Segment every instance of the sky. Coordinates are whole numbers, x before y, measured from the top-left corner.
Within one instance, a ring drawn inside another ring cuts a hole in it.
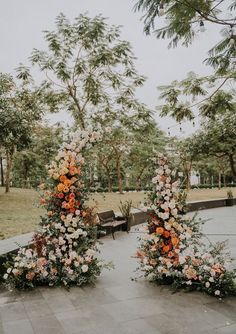
[[[158,40],[153,36],[146,36],[143,31],[143,24],[141,21],[141,13],[134,12],[133,8],[136,2],[131,0],[21,0],[0,0],[0,40],[1,44],[0,61],[0,72],[14,73],[14,69],[21,63],[27,64],[30,55],[33,48],[42,49],[46,49],[46,44],[43,35],[43,30],[53,30],[56,16],[62,11],[71,20],[80,14],[87,13],[88,16],[93,17],[99,14],[107,18],[109,24],[122,25],[121,35],[123,39],[127,40],[131,43],[134,54],[137,58],[136,63],[136,67],[141,75],[148,77],[145,85],[137,91],[137,98],[148,106],[152,111],[161,102],[158,98],[158,93],[157,86],[165,85],[175,80],[180,80],[185,78],[188,72],[193,71],[201,75],[206,75],[210,73],[210,68],[202,63],[207,56],[207,52],[219,39],[218,33],[214,27],[206,26],[206,32],[198,34],[197,38],[191,47],[187,48],[179,46],[174,49],[167,49],[168,41],[162,40]],[[155,118],[161,129],[167,132],[169,127],[171,128],[171,135],[187,135],[195,130],[189,122],[182,125],[183,133],[180,133],[179,128],[173,119],[169,118],[160,118],[155,110]],[[66,122],[67,114],[61,115],[54,115],[50,118],[52,123],[62,119]]]

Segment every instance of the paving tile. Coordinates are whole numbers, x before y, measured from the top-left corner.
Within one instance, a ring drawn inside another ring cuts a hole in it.
[[[34,334],[34,332],[31,324],[29,320],[27,319],[20,319],[22,320],[9,321],[3,322],[3,326],[4,334]],[[1,330],[0,332],[1,334]]]
[[[14,303],[9,303],[1,305],[0,306],[0,318],[3,322],[12,320],[13,321],[27,318],[27,315],[24,308],[23,304],[19,302],[12,302]]]
[[[125,322],[124,322],[121,324],[120,325],[122,329],[122,331],[126,334],[145,334],[143,333],[152,334],[163,334],[160,332],[156,330],[158,329],[156,329],[145,321],[145,319],[136,319],[138,320],[133,320]]]
[[[215,330],[215,334],[235,334],[236,332],[236,324],[234,323],[235,324],[225,326],[217,329]]]
[[[35,288],[34,290],[25,290],[20,292],[21,300],[22,301],[35,301],[42,300],[43,297],[41,292],[39,288]]]
[[[44,317],[39,317],[31,318],[30,320],[35,334],[68,334],[64,330],[57,318],[54,316],[46,316]]]
[[[224,315],[234,322],[236,322],[236,303],[233,303],[231,300],[231,302],[226,299],[224,299],[220,301],[215,301],[211,303],[208,303],[206,304],[207,308],[211,309],[220,313]],[[235,298],[234,301],[235,302]]]
[[[102,305],[101,308],[102,309],[112,317],[118,321],[119,322],[120,322],[137,319],[140,317],[133,311],[133,308],[126,305],[124,301],[121,302],[114,303],[112,304]]]
[[[212,328],[205,322],[203,320],[200,322],[194,318],[194,312],[192,317],[188,319],[188,318],[184,316],[184,312],[176,315],[171,312],[169,313],[163,313],[157,316],[146,317],[145,320],[146,322],[157,329],[160,333],[165,334],[199,334],[208,333]]]
[[[41,291],[43,297],[46,302],[50,308],[54,313],[56,312],[60,312],[70,310],[74,310],[74,306],[63,288],[42,288]]]
[[[23,301],[24,306],[27,314],[29,318],[40,317],[48,316],[53,314],[51,309],[45,300],[26,300],[28,301]]]
[[[57,319],[59,320],[65,331],[69,334],[77,333],[77,331],[86,331],[91,330],[91,334],[96,330],[101,330],[105,333],[107,328],[114,326],[114,324],[118,325],[110,315],[101,310],[96,306],[92,306],[88,308],[77,309],[73,311],[58,313],[56,315]]]

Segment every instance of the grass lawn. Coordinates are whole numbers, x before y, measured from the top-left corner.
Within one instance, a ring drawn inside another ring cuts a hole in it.
[[[0,237],[2,235],[6,238],[16,235],[30,232],[36,229],[41,215],[43,215],[45,211],[38,206],[38,194],[34,190],[24,189],[12,188],[9,194],[4,194],[4,188],[0,188]],[[106,194],[93,194],[89,201],[89,205],[94,206],[97,211],[103,211],[109,209],[113,209],[116,213],[119,209],[120,201],[132,200],[134,207],[138,207],[140,203],[144,201],[146,194],[143,192],[131,192],[127,193],[121,194],[116,193]],[[226,198],[227,189],[194,189],[189,192],[187,199],[189,201],[193,201],[220,198]],[[232,188],[235,198],[236,196],[236,188]]]

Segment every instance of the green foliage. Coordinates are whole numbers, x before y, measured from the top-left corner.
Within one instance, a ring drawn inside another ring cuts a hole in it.
[[[31,56],[32,65],[37,65],[41,71],[45,73],[46,80],[42,85],[45,91],[45,99],[49,106],[58,109],[63,108],[67,110],[72,114],[76,124],[84,129],[91,121],[91,116],[96,123],[104,125],[115,121],[118,115],[125,115],[128,111],[130,118],[134,114],[147,114],[146,108],[135,100],[134,96],[136,88],[140,86],[144,83],[144,77],[139,75],[136,70],[134,64],[134,56],[128,42],[120,39],[120,28],[115,26],[109,26],[104,18],[100,15],[93,18],[80,14],[72,23],[67,19],[64,14],[60,14],[56,19],[56,31],[45,31],[44,34],[47,45],[47,51],[43,51],[34,49]],[[18,76],[24,76],[25,71],[23,67]]]
[[[235,60],[236,53],[235,16],[236,14],[235,1],[228,1],[228,8],[224,1],[199,0],[195,1],[173,1],[139,0],[136,5],[135,9],[144,12],[144,30],[148,35],[153,29],[157,38],[170,39],[169,47],[175,47],[180,43],[185,46],[189,46],[200,32],[200,26],[204,27],[204,23],[215,25],[223,28],[221,32],[222,38],[208,53],[208,58],[204,60],[206,64],[212,66],[214,71],[213,75],[205,77],[198,77],[192,73],[185,79],[179,82],[175,81],[168,86],[160,87],[161,93],[161,98],[165,101],[164,105],[160,107],[162,117],[169,115],[174,118],[179,122],[183,120],[192,120],[197,107],[201,105],[198,111],[201,116],[213,117],[219,110],[224,108],[232,110],[235,99],[235,92],[224,92],[220,90],[226,83],[235,83]],[[166,25],[162,26],[164,21],[160,18],[160,11],[163,6]],[[211,88],[209,92],[209,85]]]
[[[46,125],[38,125],[33,131],[31,141],[28,147],[23,150],[16,153],[15,155],[12,173],[12,178],[14,186],[26,188],[29,187],[37,187],[41,182],[47,178],[47,169],[46,167],[54,157],[58,150],[62,142],[62,138],[63,130],[60,126],[50,127]]]

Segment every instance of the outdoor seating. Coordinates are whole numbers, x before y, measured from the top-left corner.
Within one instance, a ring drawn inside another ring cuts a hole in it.
[[[108,233],[111,233],[114,240],[115,240],[115,236],[114,235],[115,231],[122,228],[127,231],[127,220],[126,220],[122,217],[116,216],[113,210],[110,210],[108,211],[97,213],[97,215],[99,219],[99,225],[98,223],[99,230],[105,230],[107,234]]]

